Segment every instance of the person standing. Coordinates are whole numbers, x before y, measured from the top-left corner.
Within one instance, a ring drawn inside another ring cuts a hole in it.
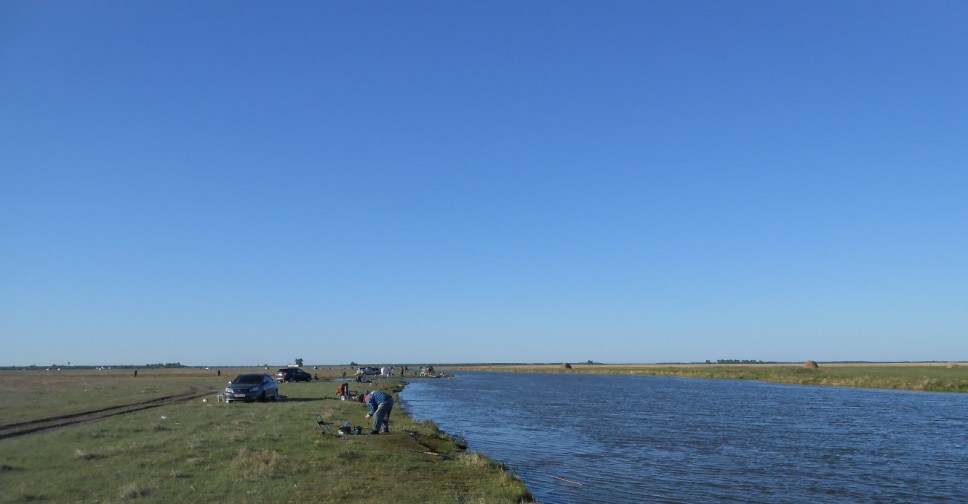
[[[367,419],[373,418],[373,422],[371,434],[378,434],[383,431],[389,434],[389,417],[393,407],[394,401],[391,395],[381,391],[376,390],[364,394],[360,394],[360,402],[364,403],[369,407],[369,411],[366,415]]]

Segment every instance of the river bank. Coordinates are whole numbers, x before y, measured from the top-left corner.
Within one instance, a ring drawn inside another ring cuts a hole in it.
[[[960,362],[914,363],[822,363],[808,364],[653,364],[498,364],[438,366],[449,371],[465,370],[526,372],[619,374],[687,377],[713,379],[735,379],[797,384],[943,392],[968,392],[968,364]]]

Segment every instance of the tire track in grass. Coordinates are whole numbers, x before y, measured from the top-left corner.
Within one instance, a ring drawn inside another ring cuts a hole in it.
[[[47,417],[28,421],[0,425],[0,440],[61,427],[91,422],[106,418],[150,409],[194,399],[217,393],[217,389],[207,389],[203,390],[197,387],[193,387],[183,392],[143,401],[67,414]]]

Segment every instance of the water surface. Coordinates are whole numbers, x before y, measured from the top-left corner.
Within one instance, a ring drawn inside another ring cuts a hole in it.
[[[449,379],[413,380],[401,394],[406,409],[417,418],[431,418],[447,433],[466,436],[470,449],[483,452],[520,475],[539,501],[548,503],[591,502],[968,502],[968,395],[774,384],[750,381],[619,375],[466,372]]]

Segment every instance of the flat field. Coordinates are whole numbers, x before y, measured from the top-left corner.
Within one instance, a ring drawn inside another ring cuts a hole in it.
[[[222,368],[220,377],[215,369],[140,370],[136,378],[131,370],[58,370],[0,371],[0,502],[183,502],[256,503],[364,502],[522,502],[530,498],[522,482],[479,454],[461,451],[453,439],[439,432],[433,422],[416,422],[395,405],[389,435],[338,436],[336,427],[345,421],[369,431],[365,406],[355,401],[340,401],[334,394],[341,368],[308,369],[319,374],[319,382],[280,384],[285,401],[223,404],[216,399],[228,380],[243,371],[274,372],[257,369]],[[349,381],[352,391],[378,388],[395,394],[404,384],[393,380],[380,380],[368,385]],[[317,413],[331,430],[326,434],[317,426]]]
[[[819,363],[818,368],[809,368],[802,364],[632,364],[625,365],[583,364],[537,364],[439,366],[437,368],[452,370],[458,369],[525,372],[598,373],[632,374],[722,379],[744,379],[797,384],[841,386],[947,392],[968,392],[968,363]]]

